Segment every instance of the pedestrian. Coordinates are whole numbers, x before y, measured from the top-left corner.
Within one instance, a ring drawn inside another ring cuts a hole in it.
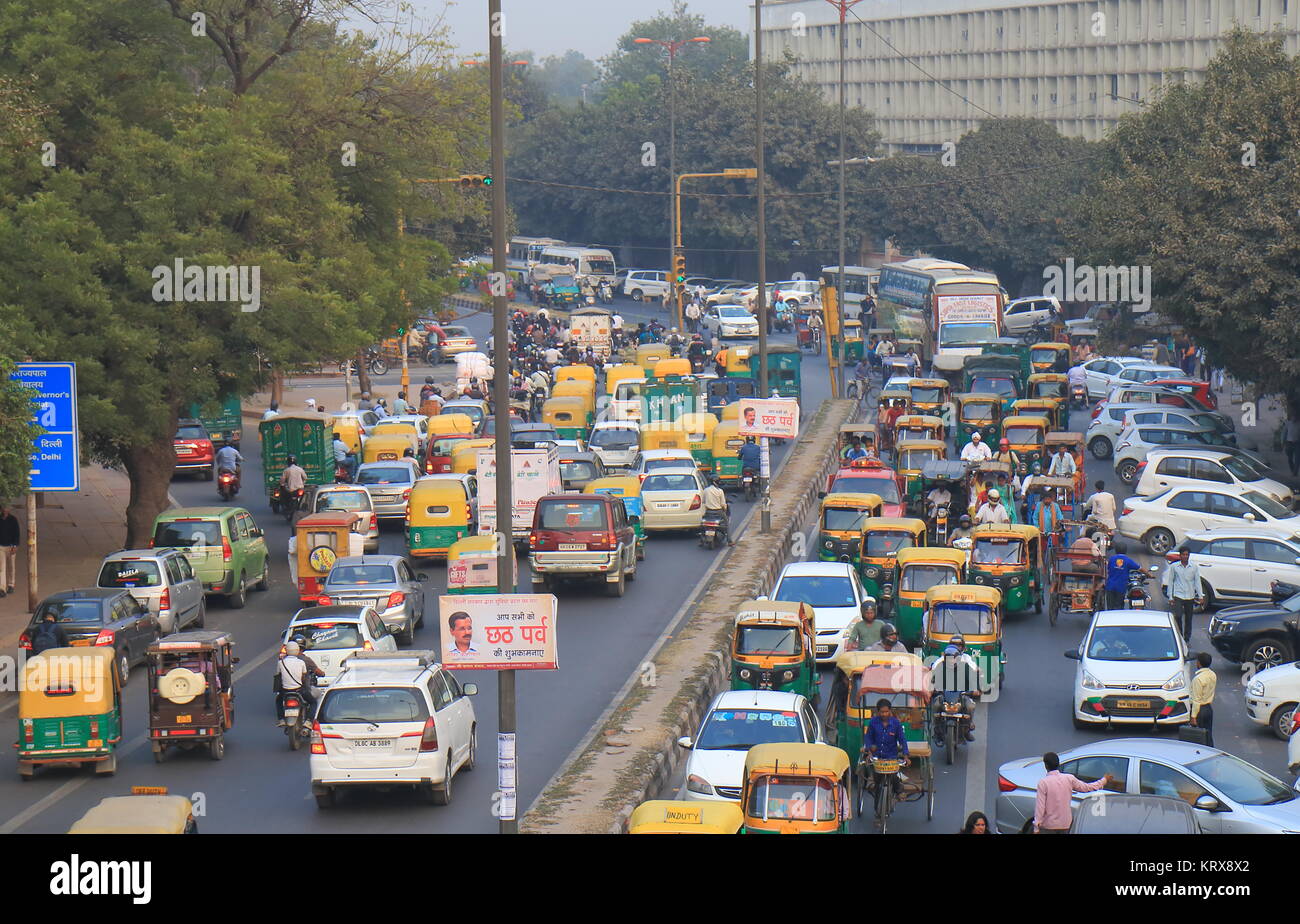
[[[1191,683],[1191,723],[1194,727],[1203,728],[1207,735],[1205,744],[1210,747],[1214,747],[1212,730],[1213,722],[1213,705],[1217,684],[1217,674],[1210,668],[1211,656],[1208,652],[1200,652],[1197,656],[1198,669],[1193,675]]]
[[[69,647],[69,641],[63,628],[58,624],[55,613],[51,610],[46,610],[41,622],[32,634],[30,641],[32,654],[36,655],[51,649]]]
[[[1189,643],[1191,634],[1194,608],[1204,601],[1201,592],[1201,579],[1198,566],[1194,563],[1190,563],[1190,552],[1185,548],[1180,551],[1178,560],[1168,565],[1162,580],[1165,595],[1173,605],[1173,611],[1179,622],[1184,641]]]
[[[1093,792],[1106,787],[1112,780],[1111,773],[1106,773],[1099,779],[1091,783],[1084,783],[1072,774],[1060,773],[1060,760],[1056,753],[1048,752],[1043,755],[1043,762],[1047,772],[1039,781],[1036,788],[1035,814],[1033,820],[1034,832],[1040,834],[1068,834],[1072,821],[1071,796],[1072,792]]]
[[[393,416],[400,416],[410,413],[411,408],[407,401],[407,393],[404,391],[399,391],[393,405]]]
[[[1284,426],[1283,437],[1288,464],[1292,477],[1300,476],[1300,410],[1292,402],[1290,412]]]
[[[1105,588],[1107,596],[1107,604],[1109,609],[1122,609],[1124,605],[1124,596],[1127,589],[1130,573],[1141,568],[1138,562],[1126,555],[1115,553],[1108,558]]]
[[[880,641],[884,624],[877,620],[876,605],[875,599],[869,596],[863,599],[863,607],[861,619],[854,623],[847,636],[845,650],[849,651],[860,650],[865,650]]]
[[[671,285],[665,287],[661,297],[661,306],[665,313],[668,309],[670,303],[671,293]]]
[[[17,549],[20,539],[19,522],[6,504],[0,504],[0,597],[14,592],[17,573]]]
[[[685,313],[689,333],[695,333],[698,327],[698,323],[701,315],[701,310],[699,306],[698,300],[692,302],[687,307]]]
[[[266,420],[276,416],[279,414],[279,403],[275,401],[271,401],[268,410],[262,415],[262,420]]]
[[[983,812],[975,811],[968,816],[960,834],[974,834],[985,835],[992,834],[987,817]]]

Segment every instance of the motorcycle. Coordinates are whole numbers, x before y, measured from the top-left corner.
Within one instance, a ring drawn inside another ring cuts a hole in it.
[[[218,476],[217,481],[217,487],[219,495],[223,501],[228,502],[236,496],[240,487],[240,479],[238,471],[221,471]]]
[[[336,462],[334,478],[336,484],[342,484],[351,483],[352,479],[350,466],[346,461]]]
[[[965,741],[971,718],[962,701],[963,694],[958,691],[945,691],[936,697],[933,736],[936,743],[944,747],[946,754],[946,763],[950,765],[954,763],[957,746]]]
[[[701,523],[700,540],[701,547],[711,550],[718,547],[725,541],[726,533],[726,519],[724,511],[706,510]]]
[[[605,304],[611,304],[613,301],[613,292],[612,288],[608,282],[602,281],[599,288],[599,293],[600,301]]]
[[[1084,532],[1096,545],[1099,557],[1104,558],[1108,556],[1112,541],[1111,530],[1094,519],[1088,519],[1084,525]]]
[[[270,505],[273,512],[284,516],[286,523],[291,523],[294,515],[298,510],[306,491],[302,488],[292,492],[278,484],[271,496]]]
[[[932,515],[934,542],[936,546],[947,546],[949,531],[948,523],[949,517],[949,504],[941,503],[936,505]]]
[[[1070,403],[1072,408],[1085,410],[1089,407],[1089,402],[1086,385],[1080,383],[1070,385]]]
[[[1149,571],[1135,569],[1129,573],[1128,584],[1125,594],[1125,609],[1147,609],[1150,602],[1150,594],[1145,587],[1158,572],[1157,566],[1152,566]]]
[[[774,315],[774,327],[776,331],[785,333],[791,331],[793,327],[793,318],[791,310],[783,303],[775,308]]]
[[[377,349],[371,348],[365,352],[364,360],[371,375],[385,375],[389,370],[389,366]],[[349,370],[355,375],[359,375],[359,364],[354,361],[350,362],[340,362],[338,367],[341,374],[348,374]]]
[[[311,731],[311,724],[308,705],[303,699],[300,694],[294,691],[277,693],[282,701],[284,710],[284,720],[280,723],[284,733],[288,736],[290,749],[295,751],[299,749],[303,741],[310,737]]]
[[[758,494],[758,473],[752,469],[745,469],[742,473],[741,480],[741,484],[746,500],[751,501],[755,500]]]

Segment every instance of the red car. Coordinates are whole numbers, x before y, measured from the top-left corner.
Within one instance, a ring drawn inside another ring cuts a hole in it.
[[[1211,390],[1208,382],[1193,379],[1163,378],[1152,380],[1149,384],[1162,386],[1188,395],[1203,405],[1206,410],[1217,410],[1217,397]]]
[[[904,479],[895,472],[876,460],[859,459],[849,466],[840,469],[829,478],[828,493],[876,493],[882,500],[882,515],[886,517],[907,517]]]
[[[174,442],[176,458],[176,472],[199,473],[203,480],[212,480],[214,476],[214,448],[208,433],[197,420],[180,420]]]

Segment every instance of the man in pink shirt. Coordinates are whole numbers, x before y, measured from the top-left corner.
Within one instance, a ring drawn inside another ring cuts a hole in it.
[[[1037,784],[1035,812],[1033,821],[1035,833],[1048,834],[1067,834],[1072,822],[1071,793],[1076,792],[1090,792],[1100,790],[1112,781],[1110,773],[1091,783],[1084,783],[1071,774],[1060,773],[1060,759],[1056,753],[1048,752],[1043,755],[1043,762],[1048,772]]]

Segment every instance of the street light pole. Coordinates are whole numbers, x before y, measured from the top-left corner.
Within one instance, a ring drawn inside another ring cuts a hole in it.
[[[768,398],[768,345],[767,341],[768,315],[766,295],[765,160],[762,40],[762,0],[755,0],[755,136],[755,153],[757,188],[757,214],[756,218],[758,287],[756,295],[756,304],[759,327],[759,397]],[[770,493],[770,456],[768,462],[769,475],[763,479],[764,493],[760,519],[761,533],[771,532]],[[770,451],[768,437],[762,437],[762,448],[765,455]]]

